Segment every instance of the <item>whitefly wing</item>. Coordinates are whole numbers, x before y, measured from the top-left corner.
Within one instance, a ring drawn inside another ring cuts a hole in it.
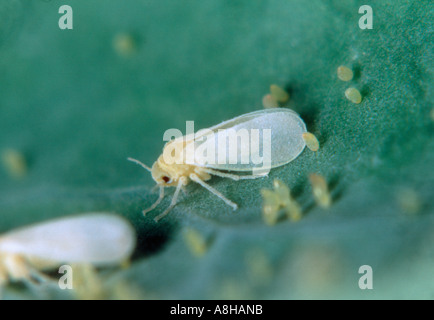
[[[198,133],[194,140],[187,140],[188,144],[194,141],[195,163],[197,165],[221,170],[246,171],[262,168],[264,164],[263,160],[270,159],[270,168],[281,166],[293,160],[302,152],[306,144],[301,135],[307,130],[305,124],[298,114],[290,109],[278,108],[260,110],[239,116]],[[236,134],[236,140],[229,138],[231,134]],[[230,133],[225,137],[224,132]],[[237,159],[233,158],[234,153]]]
[[[114,214],[104,213],[90,213],[82,215],[63,218],[42,223],[18,229],[5,234],[0,237],[0,252],[21,254],[30,257],[52,261],[74,263],[90,263],[96,265],[106,265],[117,264],[128,258],[134,249],[136,240],[135,233],[131,225],[123,218]]]

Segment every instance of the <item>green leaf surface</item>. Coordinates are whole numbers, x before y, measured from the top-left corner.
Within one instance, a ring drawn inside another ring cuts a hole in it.
[[[0,232],[56,217],[91,211],[111,211],[127,217],[137,229],[138,245],[130,267],[122,269],[101,270],[99,274],[108,288],[126,282],[130,297],[168,299],[433,298],[434,188],[434,121],[430,116],[433,106],[433,35],[434,5],[428,1],[304,1],[300,0],[240,1],[129,1],[128,6],[116,0],[69,1],[74,13],[74,30],[59,30],[58,23],[60,2],[5,0],[0,3],[0,150],[14,149],[22,152],[27,162],[27,174],[20,179],[13,178],[5,165],[0,172]],[[235,212],[212,194],[192,183],[170,214],[157,224],[152,219],[170,204],[172,190],[156,210],[143,217],[140,213],[157,199],[150,174],[125,159],[134,156],[150,166],[162,152],[164,130],[177,127],[185,133],[185,121],[194,120],[196,129],[209,127],[230,118],[262,108],[261,101],[273,82],[286,88],[291,96],[288,106],[302,116],[309,130],[318,137],[321,147],[316,154],[307,149],[292,163],[272,170],[268,178],[246,181],[213,178],[209,183],[240,206]],[[306,214],[300,222],[282,221],[271,228],[262,221],[260,189],[271,189],[274,177],[288,184]],[[5,288],[5,297],[13,299],[74,297],[56,288],[29,288],[16,283]],[[334,205],[328,210],[321,209],[314,203],[308,177],[310,173],[319,173],[329,181]],[[192,255],[184,236],[187,227],[196,229],[210,242],[207,252],[201,257]],[[361,265],[370,265],[374,271],[374,290],[359,290],[359,271]],[[359,6],[371,4],[374,14],[373,30],[359,28]],[[351,83],[339,80],[335,71],[342,64],[356,71]],[[363,94],[362,104],[352,104],[343,93],[351,85]],[[406,213],[406,194],[416,194],[418,213]],[[129,48],[115,46],[120,34],[128,35]]]

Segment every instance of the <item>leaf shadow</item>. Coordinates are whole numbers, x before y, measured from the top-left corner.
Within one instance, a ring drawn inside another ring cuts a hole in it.
[[[174,221],[169,219],[158,222],[154,222],[152,218],[145,217],[147,221],[143,221],[143,224],[139,226],[136,225],[137,238],[137,242],[135,251],[133,255],[133,259],[141,258],[141,257],[153,255],[164,249],[173,237],[174,234],[179,228],[178,224]]]
[[[290,94],[290,101],[288,105],[292,109],[299,113],[299,114],[304,121],[307,127],[308,132],[317,133],[321,145],[325,144],[328,138],[325,132],[319,132],[318,123],[319,114],[321,107],[321,105],[313,100],[307,93],[308,86],[302,83],[296,82],[290,82],[285,86],[285,90]]]

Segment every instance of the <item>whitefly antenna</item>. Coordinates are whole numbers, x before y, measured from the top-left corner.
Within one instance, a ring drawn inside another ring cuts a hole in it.
[[[152,169],[140,161],[136,159],[129,157],[126,159],[137,164],[144,168],[146,170],[150,172],[152,172]]]

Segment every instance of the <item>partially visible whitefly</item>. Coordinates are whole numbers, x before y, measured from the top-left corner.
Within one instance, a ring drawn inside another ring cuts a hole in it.
[[[48,221],[14,230],[0,236],[0,289],[10,280],[17,280],[32,281],[36,279],[49,279],[38,271],[53,269],[65,263],[82,264],[97,266],[112,266],[121,264],[129,259],[135,247],[136,241],[135,231],[128,221],[118,215],[106,213],[89,213],[84,215],[73,216]]]
[[[130,256],[135,246],[135,233],[130,223],[118,215],[106,213],[90,213],[82,215],[67,217],[37,224],[15,230],[0,236],[0,252],[34,257],[45,260],[75,263],[85,262],[97,265],[109,265],[121,263]]]

